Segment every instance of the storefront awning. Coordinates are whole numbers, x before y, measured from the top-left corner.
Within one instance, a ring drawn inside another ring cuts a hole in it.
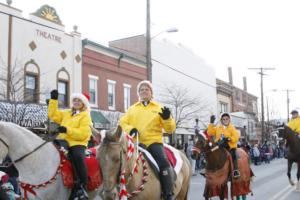
[[[102,111],[95,110],[93,110],[89,113],[91,113],[91,117],[95,128],[105,128],[109,126],[110,122],[101,112]]]

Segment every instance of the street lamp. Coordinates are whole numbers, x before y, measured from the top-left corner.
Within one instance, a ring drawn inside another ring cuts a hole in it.
[[[170,28],[166,30],[164,30],[155,35],[151,37],[151,41],[152,40],[158,36],[163,33],[172,33],[180,31],[176,28],[174,27],[173,27],[171,28]]]

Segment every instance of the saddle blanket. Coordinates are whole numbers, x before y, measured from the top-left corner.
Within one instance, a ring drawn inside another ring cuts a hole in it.
[[[178,150],[171,146],[167,144],[164,144],[164,150],[170,163],[177,175],[178,175],[182,167],[183,163],[183,162],[182,158],[181,158]],[[147,157],[149,161],[153,163],[153,164],[159,172],[160,171],[157,163],[154,159],[152,155],[145,149],[141,147],[139,147],[139,151],[143,152],[146,157]]]
[[[99,163],[98,162],[96,158],[96,153],[95,155],[96,149],[94,148],[90,148],[92,149],[88,149],[92,152],[89,156],[86,156],[85,160],[87,168],[88,174],[88,179],[87,190],[91,191],[97,189],[102,183],[102,176]],[[61,151],[60,150],[61,160],[61,173],[64,185],[68,188],[73,188],[74,184],[74,174],[72,165],[70,161],[66,158],[65,154]]]

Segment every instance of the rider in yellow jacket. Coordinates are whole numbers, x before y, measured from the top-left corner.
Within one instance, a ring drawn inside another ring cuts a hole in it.
[[[234,178],[238,178],[240,175],[240,171],[239,173],[238,166],[236,152],[237,144],[239,140],[239,134],[235,127],[232,125],[229,113],[223,113],[221,116],[221,124],[217,126],[214,125],[215,117],[213,114],[210,118],[210,124],[208,125],[208,129],[207,131],[210,136],[214,136],[214,140],[222,146],[226,146],[228,143],[228,147],[230,151],[233,160],[234,166],[234,170],[233,174]]]
[[[175,124],[175,120],[172,118],[170,110],[166,107],[162,108],[160,104],[154,101],[153,100],[153,91],[152,84],[148,81],[141,81],[137,87],[138,96],[140,101],[131,106],[125,114],[120,120],[120,124],[123,129],[128,133],[133,136],[138,136],[139,142],[145,145],[147,149],[151,154],[156,161],[160,169],[161,184],[165,200],[173,200],[173,182],[171,174],[172,172],[171,167],[167,159],[163,149],[163,128],[166,133],[172,134],[175,130],[176,126]]]
[[[292,118],[288,123],[288,127],[292,129],[293,131],[297,132],[300,137],[300,119],[299,114],[297,110],[292,110],[291,115],[292,113]]]
[[[58,108],[58,90],[52,90],[48,108],[48,117],[55,122],[60,125],[57,130],[59,134],[56,142],[60,144],[62,140],[68,142],[69,152],[69,156],[71,160],[74,170],[75,168],[76,177],[80,180],[76,180],[75,189],[74,195],[80,199],[88,199],[86,188],[88,179],[87,172],[87,168],[85,162],[85,150],[92,133],[90,127],[92,123],[90,115],[89,96],[86,94],[76,93],[71,95],[72,109],[60,110]]]

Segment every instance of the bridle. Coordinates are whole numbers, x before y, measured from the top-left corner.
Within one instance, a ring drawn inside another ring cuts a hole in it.
[[[146,161],[144,157],[142,156],[142,152],[136,154],[136,157],[131,157],[139,150],[135,149],[134,144],[132,140],[132,137],[126,134],[125,133],[125,137],[124,134],[122,136],[127,138],[127,149],[126,151],[123,147],[121,142],[115,142],[105,141],[105,138],[102,145],[119,145],[121,149],[120,152],[120,164],[119,171],[116,183],[110,188],[106,189],[104,185],[101,193],[111,193],[112,190],[118,187],[119,191],[120,199],[122,199],[126,195],[128,199],[139,193],[144,190],[144,185],[147,181],[148,174],[147,170]],[[138,172],[137,168],[140,162],[142,169],[141,171],[143,176],[141,179],[141,184],[134,190],[130,192],[132,193],[127,193],[126,187],[133,176],[133,174]],[[127,172],[125,166],[126,161],[130,161],[133,162],[133,166],[128,168]],[[135,158],[134,160],[130,160],[133,158]],[[127,181],[125,177],[125,175],[127,177]]]
[[[211,148],[210,147],[210,143],[211,143],[208,139],[204,139],[204,143],[203,148],[205,148],[204,152],[203,150],[202,152],[201,147],[197,147],[196,145],[197,143],[193,146],[192,151],[198,153],[200,156],[201,154],[206,155],[208,153],[212,152],[220,148],[219,147],[218,145],[217,145]]]
[[[122,171],[123,166],[122,168],[124,162],[123,159],[123,154],[125,154],[126,153],[122,147],[120,142],[117,142],[105,141],[105,138],[102,145],[105,146],[112,145],[116,145],[120,146],[120,162],[119,171],[117,175],[117,180],[115,184],[110,188],[106,188],[104,184],[101,193],[111,193],[111,191],[112,191],[116,188],[117,188],[120,183],[120,178],[119,178]]]

